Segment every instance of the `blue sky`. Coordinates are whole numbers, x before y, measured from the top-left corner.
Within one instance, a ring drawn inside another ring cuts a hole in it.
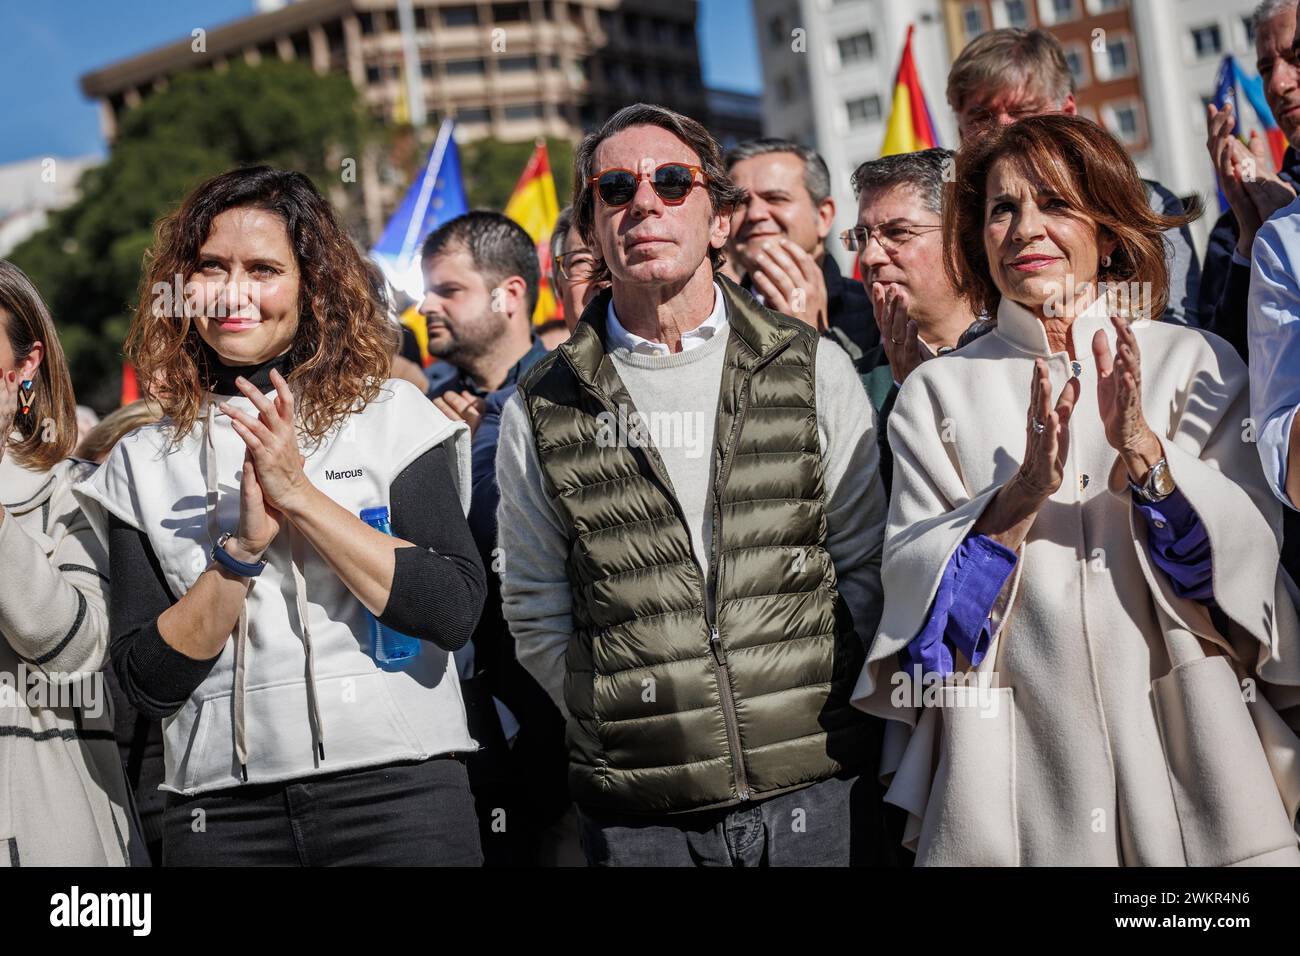
[[[78,83],[80,75],[101,66],[188,35],[196,27],[209,28],[248,14],[253,8],[252,0],[70,0],[33,4],[28,0],[0,0],[0,145],[0,163],[38,156],[75,156],[104,151],[96,106],[82,96]],[[761,86],[750,0],[701,0],[698,27],[705,83],[757,94]]]

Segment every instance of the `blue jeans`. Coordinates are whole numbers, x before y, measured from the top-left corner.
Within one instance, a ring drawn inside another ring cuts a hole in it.
[[[579,806],[579,830],[584,851],[590,866],[828,866],[879,865],[886,862],[886,836],[881,814],[881,792],[870,774],[833,777],[786,794],[724,808],[669,815],[643,816]]]

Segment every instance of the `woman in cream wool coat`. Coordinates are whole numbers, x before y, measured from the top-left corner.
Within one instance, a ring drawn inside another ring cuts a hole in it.
[[[1294,824],[1300,797],[1300,742],[1292,729],[1300,709],[1300,622],[1278,566],[1279,506],[1268,490],[1249,437],[1247,370],[1229,346],[1214,336],[1157,321],[1168,294],[1161,231],[1182,222],[1150,212],[1136,170],[1119,144],[1088,120],[1056,114],[1022,121],[963,151],[945,215],[950,275],[976,308],[998,317],[994,331],[950,356],[923,365],[907,379],[889,423],[896,475],[882,570],[884,615],[854,696],[856,705],[888,720],[882,767],[888,800],[909,812],[904,842],[928,865],[1211,865],[1300,863]]]
[[[10,263],[0,260],[0,434],[9,437],[0,450],[0,613],[0,866],[121,866],[148,862],[114,736],[111,700],[101,670],[108,656],[107,558],[73,496],[72,485],[94,470],[93,464],[68,458],[77,437],[74,397],[67,367],[50,314],[29,279]]]

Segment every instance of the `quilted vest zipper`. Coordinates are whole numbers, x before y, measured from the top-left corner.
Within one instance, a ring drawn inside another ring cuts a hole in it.
[[[710,644],[717,670],[737,792],[740,800],[747,800],[751,797],[726,653],[716,622],[717,607],[721,597],[721,533],[722,519],[721,496],[729,476],[735,453],[735,442],[740,432],[748,405],[752,375],[767,364],[788,347],[788,341],[779,346],[752,368],[744,373],[739,391],[739,401],[722,455],[719,468],[715,469],[710,574],[713,580],[713,607],[710,623]]]
[[[720,557],[722,510],[720,502],[722,489],[726,484],[734,457],[734,445],[747,405],[751,371],[746,371],[741,383],[739,401],[718,466],[715,470],[710,575],[713,581],[713,594],[710,645],[714,656],[722,700],[725,725],[729,741],[736,787],[740,800],[748,800],[750,795],[739,728],[725,647],[722,643],[716,621],[721,579]]]

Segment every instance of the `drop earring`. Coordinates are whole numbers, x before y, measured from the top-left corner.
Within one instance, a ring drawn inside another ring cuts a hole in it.
[[[19,393],[21,404],[21,411],[23,415],[30,415],[32,402],[34,397],[34,382],[31,380],[24,380],[21,384]]]
[[[1108,268],[1111,266],[1112,260],[1109,255],[1103,255],[1101,258],[1100,263],[1103,268]]]

